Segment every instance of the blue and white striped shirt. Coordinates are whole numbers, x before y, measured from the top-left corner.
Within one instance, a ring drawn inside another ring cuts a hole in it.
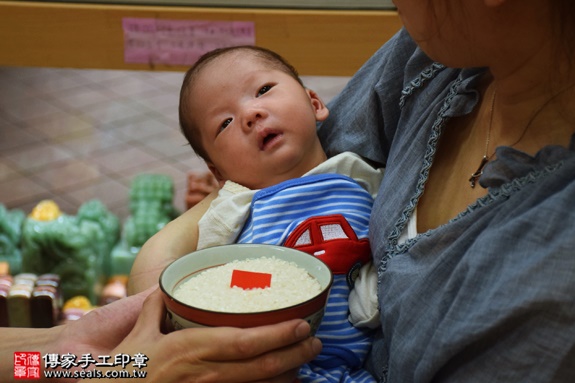
[[[260,243],[282,245],[297,226],[309,218],[336,214],[342,215],[353,229],[358,238],[366,238],[368,234],[368,227],[373,200],[370,194],[350,177],[337,174],[316,174],[290,180],[259,191],[255,194],[251,204],[250,214],[238,239],[237,243]],[[354,328],[348,320],[348,301],[350,290],[346,275],[334,275],[334,281],[324,317],[316,335],[323,343],[323,351],[314,361],[302,367],[299,376],[302,383],[313,382],[376,382],[370,374],[361,368],[371,346],[371,330]],[[355,253],[344,256],[355,257]]]

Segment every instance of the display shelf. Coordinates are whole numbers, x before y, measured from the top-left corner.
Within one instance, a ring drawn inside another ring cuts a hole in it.
[[[199,7],[116,4],[97,4],[61,2],[0,1],[0,65],[11,66],[64,67],[70,68],[184,71],[188,66],[173,66],[162,64],[140,64],[126,63],[124,59],[124,42],[122,24],[124,18],[150,18],[172,20],[246,21],[255,23],[255,44],[277,51],[288,59],[299,70],[301,75],[350,76],[386,41],[401,28],[401,23],[396,12],[391,10],[348,10]]]
[[[396,9],[392,0],[240,0],[242,1],[234,0],[78,0],[74,1],[64,0],[56,0],[53,2],[74,3],[124,4],[137,5],[167,5],[190,6],[215,7],[252,8],[282,8],[311,9],[345,9],[349,10],[358,9],[374,9],[385,10]]]

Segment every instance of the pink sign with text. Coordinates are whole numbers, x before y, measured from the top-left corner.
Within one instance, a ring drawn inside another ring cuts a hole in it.
[[[183,65],[188,66],[193,64],[200,56],[209,51],[218,48],[241,45],[255,45],[255,27],[253,22],[229,21],[202,21],[180,20],[169,20],[149,18],[125,18],[122,20],[124,35],[124,58],[126,63],[143,63],[150,64]]]

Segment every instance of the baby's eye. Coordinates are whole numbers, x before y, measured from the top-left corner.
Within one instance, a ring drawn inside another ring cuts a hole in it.
[[[268,92],[272,87],[271,85],[265,85],[258,91],[257,95],[258,97]]]
[[[232,121],[232,120],[233,119],[229,118],[225,120],[221,125],[219,130],[220,132],[224,130]]]

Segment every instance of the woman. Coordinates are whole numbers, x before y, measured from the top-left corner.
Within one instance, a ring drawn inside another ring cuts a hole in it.
[[[470,382],[535,382],[572,381],[575,375],[575,197],[575,7],[574,1],[512,0],[417,1],[395,0],[405,28],[370,59],[329,107],[332,113],[320,128],[320,138],[330,156],[348,149],[387,166],[380,193],[386,199],[375,203],[370,226],[370,239],[378,274],[377,287],[382,329],[369,363],[374,373],[389,382],[461,381]]]

